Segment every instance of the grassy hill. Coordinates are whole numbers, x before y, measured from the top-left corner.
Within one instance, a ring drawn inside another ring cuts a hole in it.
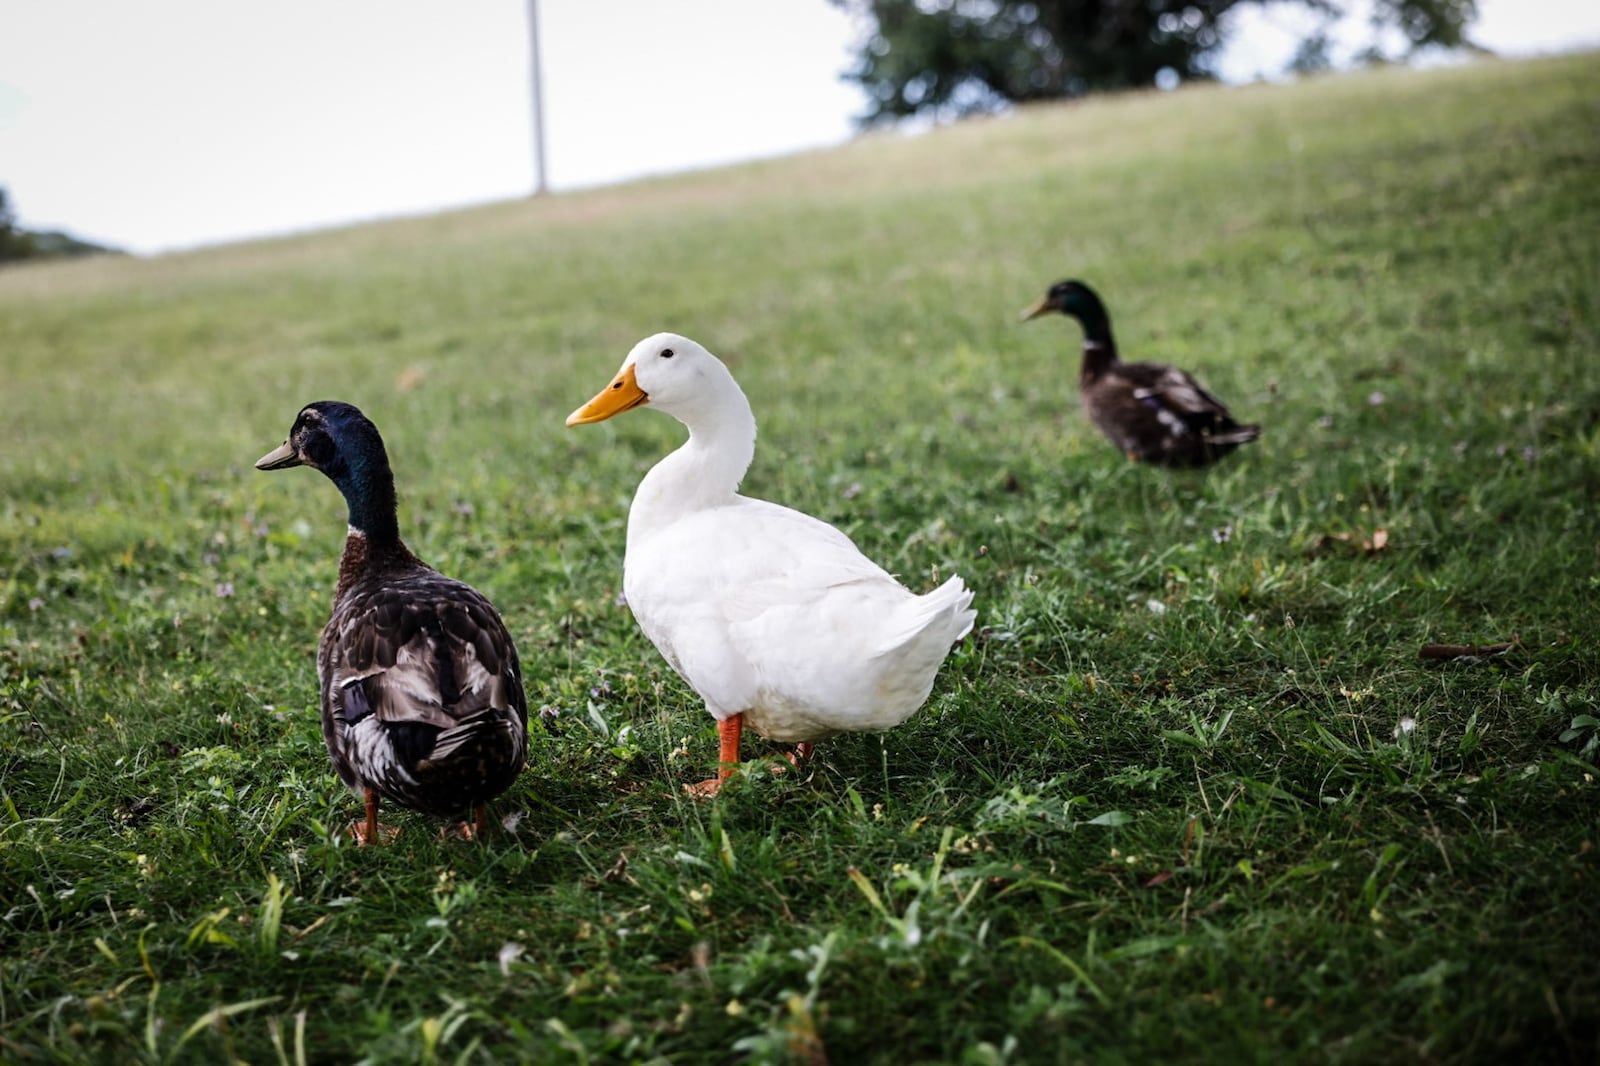
[[[147,260],[97,259],[0,271],[0,1029],[4,1061],[775,1061],[862,1062],[1592,1060],[1600,1053],[1600,649],[1600,57],[1588,56],[1092,100],[774,161],[482,209]],[[682,438],[677,423],[647,412],[568,432],[561,418],[606,382],[635,340],[663,328],[692,335],[726,359],[752,399],[762,434],[745,490],[827,518],[918,591],[957,571],[976,590],[980,629],[949,659],[926,709],[892,734],[825,741],[808,774],[744,774],[710,805],[680,795],[715,762],[714,725],[617,604],[627,503],[641,473]],[[336,834],[357,808],[329,771],[317,727],[314,646],[330,600],[345,517],[335,489],[310,472],[258,475],[249,464],[282,440],[301,404],[322,397],[359,403],[385,433],[400,485],[402,530],[419,555],[491,595],[519,640],[531,706],[549,708],[499,834],[480,845],[441,841],[431,820],[399,812],[395,846],[356,850]],[[1087,279],[1107,298],[1124,354],[1189,367],[1266,436],[1205,476],[1168,474],[1122,461],[1076,409],[1077,327],[1016,314],[1065,276]],[[1481,661],[1424,661],[1420,646],[1517,640],[1511,652]]]

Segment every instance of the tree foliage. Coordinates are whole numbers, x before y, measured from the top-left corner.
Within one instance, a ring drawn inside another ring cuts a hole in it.
[[[922,113],[951,116],[994,110],[1006,104],[1076,96],[1089,92],[1154,85],[1159,76],[1191,79],[1212,77],[1211,63],[1227,29],[1224,17],[1237,6],[1274,0],[831,0],[835,5],[865,18],[872,26],[849,77],[866,88],[871,102],[862,122],[866,124]],[[1476,0],[1372,0],[1373,29],[1396,28],[1411,47],[1466,45],[1465,29],[1476,15]],[[1309,7],[1330,23],[1346,15],[1352,0],[1275,0]]]
[[[7,189],[0,185],[0,264],[31,259],[46,259],[106,253],[117,253],[115,249],[88,242],[59,231],[30,231],[22,227],[18,219]]]
[[[0,262],[26,258],[34,254],[33,244],[28,234],[19,228],[14,210],[7,191],[4,187],[0,187]]]

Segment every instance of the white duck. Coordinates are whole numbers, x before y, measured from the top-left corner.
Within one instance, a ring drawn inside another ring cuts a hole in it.
[[[696,795],[714,795],[737,763],[742,724],[773,741],[798,744],[801,759],[810,754],[811,742],[842,732],[887,730],[905,720],[926,700],[945,654],[973,627],[972,596],[958,576],[918,597],[869,559],[838,529],[798,511],[736,493],[754,454],[756,427],[748,400],[724,364],[701,345],[680,335],[661,333],[637,343],[610,384],[566,419],[567,426],[597,422],[646,403],[680,420],[689,430],[689,440],[653,467],[641,481],[629,511],[623,593],[643,631],[719,722],[720,765],[717,777],[687,788]]]

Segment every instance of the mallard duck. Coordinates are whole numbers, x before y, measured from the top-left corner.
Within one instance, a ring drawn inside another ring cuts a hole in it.
[[[1040,301],[1023,313],[1027,321],[1053,310],[1078,319],[1085,332],[1079,382],[1080,397],[1088,417],[1115,446],[1131,459],[1171,467],[1204,467],[1241,445],[1258,439],[1261,426],[1237,424],[1225,406],[1184,371],[1166,364],[1120,362],[1106,309],[1097,295],[1084,282],[1068,280],[1055,283]]]
[[[738,762],[742,725],[775,742],[798,744],[792,762],[809,756],[812,742],[843,732],[887,730],[911,716],[927,698],[942,660],[973,625],[972,595],[957,576],[924,595],[914,594],[860,552],[843,532],[805,513],[736,493],[755,452],[756,424],[747,398],[724,364],[696,341],[663,332],[636,344],[609,385],[567,418],[567,426],[598,422],[645,404],[679,419],[690,432],[687,442],[650,469],[638,487],[628,517],[623,587],[625,599],[643,631],[719,723],[720,761],[718,776],[687,788],[695,795],[714,795]]]
[[[474,820],[460,829],[468,837],[485,832],[487,802],[508,788],[526,761],[527,713],[518,657],[512,640],[494,606],[477,591],[428,567],[409,551],[398,533],[396,497],[390,465],[378,429],[354,405],[338,402],[316,402],[301,409],[286,442],[255,462],[260,471],[305,465],[321,471],[341,490],[348,504],[348,528],[331,616],[322,633],[318,651],[322,733],[336,774],[365,804],[365,820],[351,824],[351,833],[364,845],[394,832],[378,824],[379,797],[428,814],[449,817],[471,810]]]

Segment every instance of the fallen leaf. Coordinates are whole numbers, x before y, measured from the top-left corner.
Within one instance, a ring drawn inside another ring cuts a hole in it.
[[[603,876],[604,881],[614,883],[620,882],[633,885],[638,883],[628,872],[629,861],[626,852],[620,854],[616,862]]]
[[[1376,528],[1369,537],[1342,531],[1314,536],[1308,545],[1307,554],[1312,557],[1321,556],[1332,543],[1354,549],[1367,556],[1374,556],[1386,550],[1389,545],[1389,534],[1386,528]]]

